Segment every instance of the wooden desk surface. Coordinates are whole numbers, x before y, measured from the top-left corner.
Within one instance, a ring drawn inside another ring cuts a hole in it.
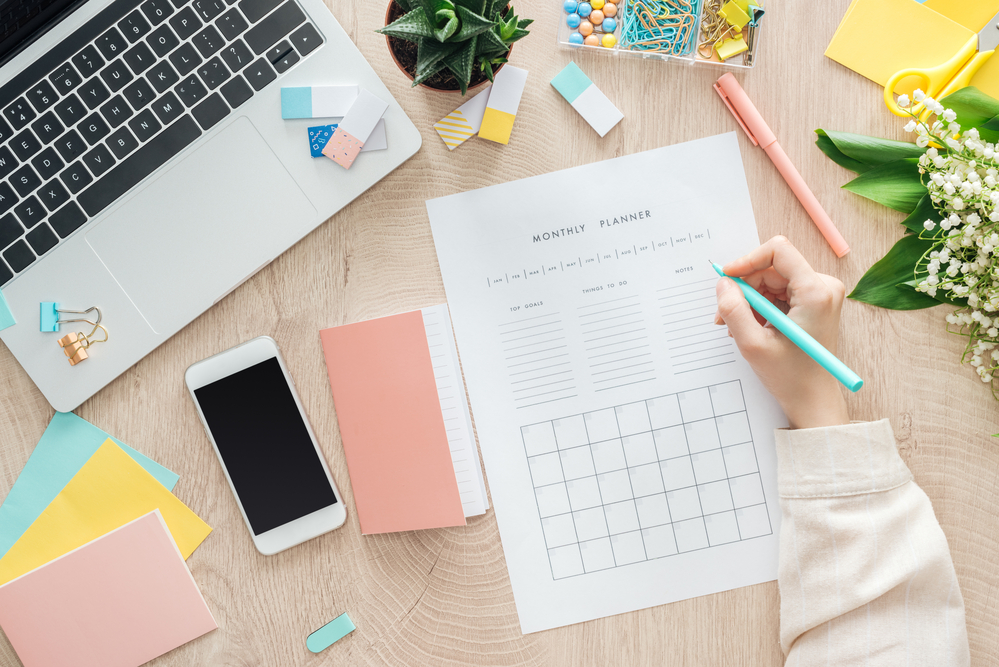
[[[578,53],[574,59],[626,115],[622,124],[601,140],[548,84],[572,55],[555,44],[561,0],[515,3],[521,16],[536,18],[531,35],[515,47],[511,63],[531,71],[510,146],[475,140],[449,153],[431,126],[459,104],[457,96],[410,88],[374,29],[382,25],[386,0],[339,0],[330,8],[422,132],[424,147],[409,161],[79,408],[77,413],[182,475],[175,493],[215,529],[188,562],[221,629],[149,663],[161,667],[188,665],[537,665],[541,666],[674,665],[780,665],[777,584],[770,583],[526,636],[521,635],[494,513],[472,519],[465,528],[361,537],[318,337],[318,329],[445,302],[424,200],[733,130],[738,132],[761,239],[785,233],[818,270],[840,277],[849,287],[901,236],[900,215],[838,188],[852,176],[815,148],[813,129],[823,128],[902,138],[901,123],[885,110],[879,87],[822,56],[849,2],[770,2],[756,69],[739,77],[789,155],[854,249],[845,259],[837,260],[763,152],[753,147],[711,89],[716,70]],[[974,664],[987,664],[999,654],[999,469],[999,407],[971,369],[958,364],[963,342],[944,331],[947,307],[896,314],[849,301],[843,315],[842,356],[868,383],[849,403],[855,420],[891,419],[903,457],[930,498],[949,541],[963,592]],[[184,386],[183,371],[196,361],[262,333],[278,340],[349,511],[344,527],[275,557],[257,554]],[[53,411],[7,350],[0,344],[0,497],[7,495]],[[359,629],[317,657],[304,647],[307,634],[346,610]],[[20,665],[6,638],[0,634],[0,665]],[[555,197],[602,197],[599,182]]]

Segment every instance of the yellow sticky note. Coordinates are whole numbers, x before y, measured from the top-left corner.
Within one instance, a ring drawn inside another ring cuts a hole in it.
[[[899,70],[911,68],[930,68],[943,64],[955,55],[976,34],[967,28],[913,0],[854,0],[825,52],[826,56],[883,86]],[[903,80],[895,92],[910,92],[919,83],[910,76],[910,81]]]
[[[926,0],[924,6],[941,14],[977,33],[984,27],[989,20],[999,12],[999,0]]]
[[[77,473],[0,561],[0,586],[158,508],[183,557],[188,558],[212,529],[109,438]]]
[[[492,108],[487,108],[484,114],[483,119],[478,135],[481,138],[486,139],[503,144],[508,144],[512,131],[515,115]]]

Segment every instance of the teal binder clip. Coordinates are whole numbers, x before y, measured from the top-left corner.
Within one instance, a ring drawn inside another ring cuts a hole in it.
[[[95,326],[100,324],[102,317],[101,311],[98,307],[94,306],[82,311],[78,310],[60,309],[58,303],[54,302],[40,302],[40,332],[59,332],[61,323],[83,322]],[[84,317],[71,319],[60,319],[60,314],[65,314],[86,315],[96,311],[96,322]]]

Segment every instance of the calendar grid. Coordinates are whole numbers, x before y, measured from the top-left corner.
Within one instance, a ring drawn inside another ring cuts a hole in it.
[[[722,383],[520,427],[552,575],[556,580],[762,537],[773,533],[740,380]]]

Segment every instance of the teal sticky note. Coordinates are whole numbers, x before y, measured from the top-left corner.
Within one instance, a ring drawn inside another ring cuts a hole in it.
[[[570,62],[550,83],[570,104],[576,100],[586,89],[592,85],[592,82],[574,62]]]
[[[39,441],[25,466],[0,508],[0,558],[5,554],[99,448],[110,436],[100,429],[72,413],[57,412]],[[114,438],[110,438],[168,490],[173,489],[179,479],[178,475]]]
[[[312,87],[283,87],[281,90],[281,107],[283,119],[293,119],[312,118]]]
[[[318,653],[324,650],[337,641],[356,629],[353,623],[346,612],[339,616],[308,636],[307,641],[307,648],[314,653]]]
[[[5,298],[0,291],[0,331],[16,324],[16,320],[13,315]]]

